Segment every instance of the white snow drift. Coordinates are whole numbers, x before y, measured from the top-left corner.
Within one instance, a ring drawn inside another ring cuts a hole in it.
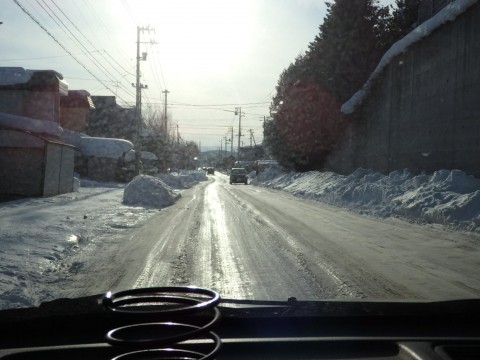
[[[98,242],[117,237],[125,237],[128,231],[140,226],[150,217],[158,212],[158,207],[166,206],[179,198],[180,190],[207,178],[205,172],[195,172],[187,174],[165,174],[160,177],[139,176],[126,186],[114,183],[104,184],[83,180],[78,192],[46,198],[33,198],[0,203],[0,308],[33,306],[61,295],[63,281],[71,274],[81,270],[88,256],[77,257],[79,253]],[[329,172],[282,173],[277,170],[267,170],[249,182],[253,185],[281,189],[302,197],[343,207],[365,214],[382,217],[397,216],[428,222],[444,224],[464,230],[480,232],[480,180],[457,170],[440,170],[431,175],[413,175],[407,170],[393,172],[386,176],[370,170],[359,169],[352,174],[345,176]]]
[[[423,174],[414,176],[407,170],[393,172],[388,175],[383,175],[372,170],[359,169],[347,176],[336,174],[331,172],[281,173],[277,170],[268,170],[252,180],[253,184],[284,190],[296,195],[350,209],[365,214],[382,217],[399,216],[421,222],[444,224],[455,228],[478,232],[480,231],[480,180],[459,170],[440,170],[430,175]]]
[[[143,175],[138,175],[125,187],[123,198],[123,203],[127,205],[138,205],[148,207],[162,208],[172,204],[181,196],[180,193],[175,191],[169,186],[159,179],[151,176]]]

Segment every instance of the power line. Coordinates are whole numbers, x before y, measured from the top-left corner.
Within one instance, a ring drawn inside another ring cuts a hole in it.
[[[13,0],[16,5],[19,6],[22,11],[26,14],[44,31],[65,51],[81,66],[91,75],[95,78],[107,89],[114,94],[116,93],[111,89],[100,79],[92,72],[80,61],[74,56],[72,52],[71,52],[40,23],[18,0]],[[122,101],[126,102],[125,100],[119,97]]]
[[[74,40],[74,42],[76,41],[78,45],[82,48],[88,53],[88,50],[69,28],[50,7],[45,1],[46,0],[41,0],[45,6],[44,8],[40,3],[39,0],[37,0],[38,5],[44,10],[47,14],[59,27],[69,38]],[[101,71],[107,73],[111,78],[115,77],[93,57],[88,56],[89,60]],[[66,17],[75,28],[76,28],[75,24],[67,17]],[[49,13],[46,8],[51,12]],[[65,16],[63,12],[61,13]]]
[[[122,4],[125,9],[127,13],[131,19],[134,25],[135,25],[139,22],[134,18],[133,12],[129,5],[128,4],[125,0],[121,0],[122,2]]]
[[[251,103],[233,103],[213,104],[198,104],[178,103],[172,103],[170,104],[178,105],[194,107],[213,106],[244,106],[253,105],[266,104],[270,104],[270,102],[253,102]]]
[[[160,83],[159,74],[158,76],[157,67],[153,65],[156,65],[157,61],[156,62],[154,58],[154,61],[150,61],[149,63],[151,71],[152,69],[153,76],[155,83],[160,90],[162,93],[163,91],[163,89]],[[153,45],[154,44],[151,44],[151,48]],[[154,51],[151,52],[154,54]]]
[[[62,9],[56,4],[55,0],[50,0],[61,13],[68,21],[89,44],[94,48],[95,48],[94,44],[90,41],[78,27]],[[103,50],[104,51],[98,54],[107,62],[110,67],[117,71],[117,73],[121,74],[116,66],[112,66],[112,63],[103,55],[105,54],[109,56],[115,63],[119,67],[125,72],[129,71],[125,69],[116,61],[113,58],[107,51]],[[49,8],[59,20],[62,24],[78,43],[80,46],[86,50],[86,48],[83,44],[69,29],[59,18],[51,8]],[[113,78],[116,77],[108,71],[99,61],[92,56],[91,60],[97,68],[101,66],[102,69]],[[46,0],[42,0],[44,4]]]
[[[0,59],[0,61],[6,61],[4,62],[13,61],[17,61],[34,60],[49,59],[56,58],[67,57],[70,55],[60,55],[56,56],[50,56],[40,57],[26,58],[8,59]],[[99,52],[101,50],[92,50],[94,51],[90,51],[89,53]],[[73,54],[76,55],[82,55],[86,54],[86,52],[82,52],[82,53]]]
[[[130,59],[131,55],[124,53],[123,49],[118,43],[115,39],[115,38],[111,36],[110,31],[110,27],[106,26],[104,22],[103,21],[101,16],[98,16],[93,7],[90,3],[89,0],[85,0],[81,3],[86,5],[86,7],[90,12],[97,20],[98,23],[103,27],[102,34],[109,38],[109,40],[110,44],[111,44],[116,47],[116,48],[119,53],[123,53],[124,58],[126,58]],[[78,2],[74,2],[75,4]]]

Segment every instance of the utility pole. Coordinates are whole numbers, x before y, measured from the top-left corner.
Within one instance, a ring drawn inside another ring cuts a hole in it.
[[[229,138],[228,140],[227,136],[224,137],[225,143],[225,158],[227,155],[227,145],[229,141]]]
[[[168,129],[168,125],[167,118],[168,120],[167,113],[167,94],[171,92],[166,89],[165,90],[161,92],[165,94],[164,107],[164,133],[166,134]]]
[[[238,139],[238,147],[237,152],[238,159],[240,159],[240,151],[241,145],[240,147],[241,141],[241,135],[242,137],[241,130],[241,122],[242,114],[241,107],[237,107],[239,108],[235,108],[235,115],[239,114],[239,122]]]
[[[141,84],[140,77],[141,79],[140,61],[146,61],[147,53],[143,52],[141,57],[140,54],[140,44],[142,43],[140,40],[140,33],[145,31],[149,32],[154,31],[153,27],[152,30],[149,26],[145,27],[141,27],[137,26],[137,39],[136,43],[137,47],[136,62],[136,83],[131,85],[136,88],[135,121],[135,137],[134,141],[138,146],[142,124],[142,112],[141,108],[142,104],[142,97],[141,90],[144,88],[148,88],[148,86]],[[150,43],[154,42],[147,42]]]
[[[253,129],[249,129],[250,137],[250,147],[252,147],[252,141],[253,139],[253,143],[256,147],[256,145],[253,133]]]

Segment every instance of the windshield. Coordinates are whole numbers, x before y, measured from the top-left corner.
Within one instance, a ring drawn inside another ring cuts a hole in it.
[[[104,293],[108,291],[155,286],[192,285],[215,290],[224,298],[243,300],[351,300],[438,300],[476,298],[480,295],[479,253],[480,249],[480,75],[480,8],[477,1],[388,0],[248,1],[47,0],[40,2],[15,0],[3,2],[0,23],[0,201],[0,309],[35,306],[46,300]],[[247,174],[246,178],[228,178],[232,174]]]

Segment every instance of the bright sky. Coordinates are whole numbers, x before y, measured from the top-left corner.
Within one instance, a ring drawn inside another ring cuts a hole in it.
[[[317,34],[326,12],[325,0],[71,0],[3,0],[0,18],[0,45],[2,49],[0,66],[18,66],[30,69],[53,69],[63,74],[71,89],[85,89],[93,95],[117,95],[117,102],[123,106],[133,106],[135,102],[135,82],[137,26],[151,29],[140,33],[140,53],[147,52],[147,60],[141,62],[142,84],[149,86],[142,93],[144,107],[149,105],[164,108],[164,90],[168,88],[168,114],[173,125],[178,124],[181,138],[201,143],[203,150],[212,147],[219,148],[230,127],[234,127],[234,149],[237,143],[238,117],[234,113],[235,107],[241,107],[245,115],[242,119],[242,142],[250,146],[250,128],[257,144],[262,141],[262,124],[264,116],[268,116],[270,101],[280,74],[298,55],[304,52]],[[20,7],[35,17],[33,21]]]

